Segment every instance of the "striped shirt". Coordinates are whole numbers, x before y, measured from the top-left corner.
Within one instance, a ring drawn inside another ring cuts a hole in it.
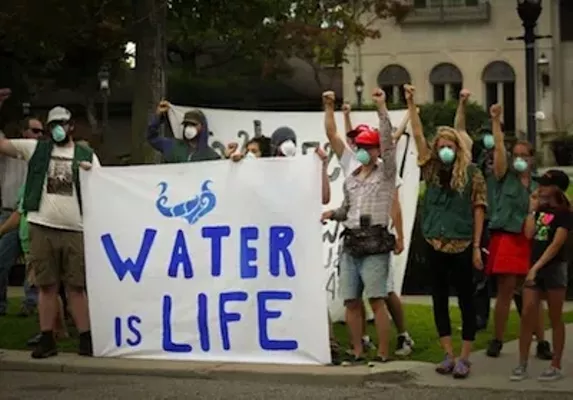
[[[343,187],[344,199],[342,206],[335,211],[333,218],[343,222],[345,227],[351,229],[360,228],[360,216],[369,216],[371,225],[389,226],[389,216],[394,194],[396,178],[396,162],[395,155],[396,149],[392,139],[392,128],[387,111],[379,112],[381,157],[372,172],[364,177],[360,177],[360,169],[354,171],[346,177]]]

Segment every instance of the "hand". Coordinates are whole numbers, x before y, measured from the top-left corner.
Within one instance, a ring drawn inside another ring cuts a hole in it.
[[[328,163],[328,156],[326,152],[319,146],[317,148],[316,146],[315,152],[322,162],[325,167]]]
[[[332,108],[334,107],[335,99],[335,95],[334,91],[325,91],[327,92],[323,92],[322,96],[323,104],[325,107]]]
[[[87,171],[91,170],[92,168],[92,163],[85,161],[80,161],[79,166],[81,168]]]
[[[529,211],[530,213],[535,212],[538,210],[539,206],[539,193],[537,188],[530,196],[529,201]]]
[[[344,103],[342,107],[343,114],[346,116],[350,114],[351,110],[351,105],[348,103]]]
[[[244,157],[244,155],[238,151],[231,154],[230,158],[233,162],[237,162],[243,159]]]
[[[226,158],[229,158],[237,151],[238,147],[238,143],[234,142],[231,142],[228,144],[227,145],[224,153]]]
[[[528,272],[528,273],[525,280],[527,283],[531,284],[535,283],[535,281],[537,273],[537,269],[536,267],[532,267]]]
[[[395,247],[394,250],[394,254],[398,255],[402,253],[404,249],[404,245],[403,238],[401,237],[396,237]]]
[[[170,107],[170,103],[168,101],[164,100],[162,100],[158,105],[156,110],[156,114],[159,116],[163,115],[163,114],[167,113]]]
[[[386,100],[386,96],[385,92],[381,89],[379,88],[375,88],[372,95],[373,102],[379,105],[384,104],[385,104]]]
[[[407,101],[413,101],[415,92],[415,87],[411,85],[407,84],[404,85],[405,97]]]
[[[502,108],[500,104],[495,104],[490,107],[490,114],[491,118],[495,120],[499,120],[501,116]]]
[[[322,213],[321,218],[321,222],[326,222],[324,221],[330,220],[332,219],[334,215],[334,211],[330,210]]]
[[[471,94],[471,92],[467,89],[462,89],[460,92],[460,100],[462,103],[466,103],[468,100]]]
[[[474,267],[478,270],[483,270],[483,262],[482,258],[481,249],[480,247],[474,247],[473,249],[472,262]]]
[[[8,99],[11,95],[12,94],[11,89],[7,88],[0,88],[0,107],[4,101]]]

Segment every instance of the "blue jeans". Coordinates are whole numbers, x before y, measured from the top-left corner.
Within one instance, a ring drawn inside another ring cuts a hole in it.
[[[20,247],[18,230],[16,229],[0,237],[0,312],[5,312],[7,307],[7,290],[10,270],[15,263],[21,251]],[[25,293],[24,304],[31,306],[35,306],[37,303],[37,295],[33,289],[29,288],[26,281],[24,289]],[[11,213],[3,210],[0,214],[0,223],[3,223],[7,220]]]

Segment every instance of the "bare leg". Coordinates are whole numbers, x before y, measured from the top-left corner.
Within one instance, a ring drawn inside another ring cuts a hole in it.
[[[369,299],[373,311],[378,339],[378,355],[384,358],[387,358],[389,354],[388,348],[389,342],[389,323],[388,314],[386,310],[385,303],[381,298],[375,299]]]
[[[554,368],[561,369],[561,364],[563,352],[565,344],[565,327],[562,318],[563,306],[566,293],[566,289],[554,289],[548,291],[547,296],[548,307],[552,330],[552,338],[554,350],[553,357],[551,364]]]
[[[41,332],[49,332],[54,330],[54,324],[57,314],[58,307],[57,304],[57,299],[58,287],[55,285],[51,285],[47,286],[43,286],[39,287],[39,301],[38,308],[40,327]]]
[[[498,289],[494,313],[494,338],[502,343],[509,315],[510,307],[516,284],[516,275],[500,275],[497,277],[498,281]]]
[[[402,304],[400,299],[395,292],[391,292],[385,300],[386,306],[395,325],[397,330],[398,334],[402,334],[406,332],[404,314]]]
[[[89,312],[88,307],[87,296],[83,288],[71,287],[67,287],[66,289],[72,315],[74,319],[75,324],[79,333],[88,332],[90,329]]]
[[[520,326],[519,349],[520,354],[519,357],[519,361],[521,365],[526,365],[528,361],[532,339],[533,331],[537,321],[539,302],[539,293],[534,289],[525,287],[522,294],[523,300],[522,316]]]
[[[358,357],[363,355],[363,351],[362,339],[363,333],[363,318],[361,310],[363,300],[359,299],[352,300],[346,301],[346,322],[349,330],[351,343],[353,350],[354,355]]]

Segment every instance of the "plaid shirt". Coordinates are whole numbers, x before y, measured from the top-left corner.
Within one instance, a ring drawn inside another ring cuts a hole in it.
[[[381,159],[369,175],[363,178],[360,177],[360,169],[356,170],[346,178],[343,186],[344,200],[340,208],[335,211],[333,219],[340,221],[349,229],[360,228],[360,216],[370,215],[372,225],[379,225],[388,226],[391,207],[394,194],[396,177],[396,160],[395,156],[396,150],[392,137],[392,128],[387,111],[379,111]]]

